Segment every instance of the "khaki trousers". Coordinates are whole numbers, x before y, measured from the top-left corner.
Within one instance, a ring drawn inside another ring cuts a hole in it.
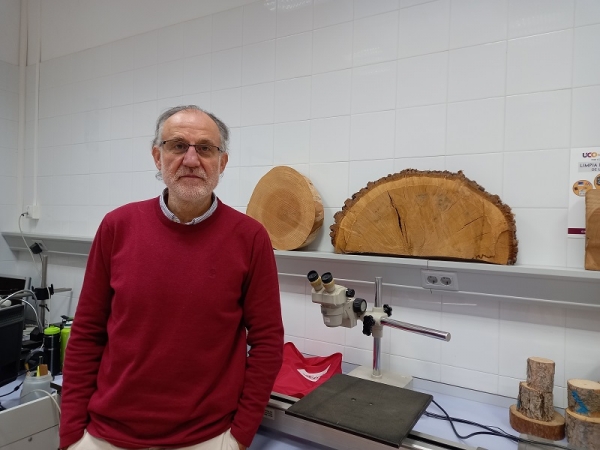
[[[193,446],[183,447],[178,450],[239,450],[238,444],[235,438],[231,434],[229,429],[226,432],[209,440]],[[94,437],[85,431],[83,437],[77,442],[68,447],[68,450],[125,450],[111,444],[106,441]],[[159,447],[151,447],[146,450],[163,450]]]

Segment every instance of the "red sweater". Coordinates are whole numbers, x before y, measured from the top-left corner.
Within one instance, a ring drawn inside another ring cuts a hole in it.
[[[60,446],[65,447],[81,439],[84,430],[119,447],[134,449],[149,447],[179,447],[197,444],[231,429],[233,436],[248,447],[259,426],[282,360],[283,332],[276,265],[268,234],[258,222],[221,203],[211,217],[196,225],[179,224],[166,219],[156,198],[120,207],[108,214],[101,223],[90,252],[84,282],[71,333],[64,370]]]

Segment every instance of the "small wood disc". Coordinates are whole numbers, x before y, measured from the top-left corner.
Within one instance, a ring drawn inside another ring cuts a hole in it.
[[[272,169],[259,180],[251,196],[246,213],[261,223],[266,229],[269,234],[273,248],[280,250],[292,250],[304,247],[314,240],[323,223],[324,217],[324,212],[321,198],[309,179],[290,167],[279,166]]]
[[[546,439],[555,440],[562,440],[565,436],[565,419],[555,410],[553,419],[547,422],[529,418],[521,413],[517,410],[517,405],[511,405],[509,411],[509,418],[511,427],[518,432],[535,436]]]
[[[543,392],[552,393],[554,385],[555,362],[549,359],[541,357],[531,357],[527,359],[527,382],[532,388]]]
[[[600,450],[600,418],[587,417],[576,413],[568,409],[565,412],[566,425],[565,426],[566,436],[569,443],[573,448],[585,450]]]
[[[567,380],[568,404],[568,408],[575,413],[584,416],[594,417],[600,419],[600,383],[589,380],[577,379]]]

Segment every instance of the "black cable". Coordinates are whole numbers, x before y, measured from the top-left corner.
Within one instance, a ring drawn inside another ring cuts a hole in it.
[[[14,388],[11,392],[3,394],[0,395],[0,397],[4,397],[9,395],[13,393],[19,389],[22,386],[23,382],[23,380],[19,385]],[[17,375],[17,378],[27,373],[27,370],[21,370],[23,371],[19,371]]]
[[[441,420],[445,420],[449,422],[456,436],[460,439],[464,440],[477,435],[490,435],[499,437],[503,437],[517,443],[525,443],[535,445],[545,446],[557,448],[565,450],[569,450],[567,447],[556,444],[542,442],[521,438],[508,433],[498,427],[491,427],[467,420],[458,418],[450,417],[446,411],[434,400],[431,401],[445,414],[443,416],[426,411],[424,413],[425,416]],[[475,426],[487,430],[485,431],[476,432],[463,436],[458,433],[454,425],[454,422]]]
[[[15,392],[22,386],[23,382],[20,383],[20,384],[16,386],[13,390],[7,393],[3,394],[0,395],[0,397],[4,397],[9,395]]]

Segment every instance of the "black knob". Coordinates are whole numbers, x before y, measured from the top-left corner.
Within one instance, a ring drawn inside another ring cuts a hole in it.
[[[317,272],[313,270],[312,270],[308,273],[307,277],[309,281],[311,283],[315,281],[319,278],[319,276]]]
[[[355,290],[350,288],[349,287],[346,291],[346,297],[354,297],[355,295]]]
[[[356,298],[353,302],[353,307],[352,305],[353,310],[356,314],[361,315],[366,311],[367,307],[367,303],[364,299],[360,298]]]
[[[325,272],[327,273],[322,274],[321,279],[324,284],[327,284],[332,282],[333,281],[333,277],[331,273],[329,272]]]
[[[383,306],[384,312],[389,316],[387,317],[391,317],[392,313],[392,307],[386,304],[384,304]]]
[[[372,316],[365,316],[363,319],[363,334],[364,334],[370,337],[372,328],[375,324],[375,321]]]

